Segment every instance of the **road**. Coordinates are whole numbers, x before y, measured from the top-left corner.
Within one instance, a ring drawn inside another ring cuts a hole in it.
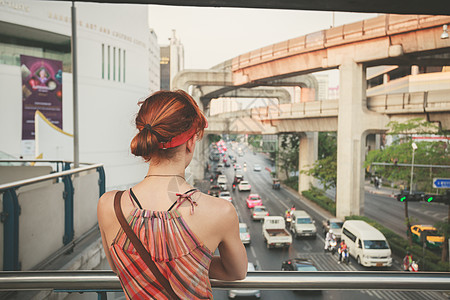
[[[288,249],[267,249],[262,234],[262,223],[253,221],[250,216],[250,211],[246,206],[245,199],[249,193],[236,191],[231,193],[241,222],[248,223],[252,239],[251,244],[246,247],[249,261],[254,262],[259,270],[280,270],[282,261],[291,258],[297,257],[310,258],[314,263],[319,271],[355,271],[374,270],[360,266],[352,259],[350,265],[338,264],[337,257],[323,251],[324,240],[321,233],[316,238],[294,239],[293,245]],[[270,174],[263,169],[270,166],[269,162],[260,154],[255,155],[247,149],[243,157],[237,157],[237,163],[242,166],[245,161],[248,167],[243,169],[244,176],[252,186],[252,193],[257,193],[261,195],[264,204],[268,209],[271,215],[283,215],[284,211],[295,204],[296,208],[305,210],[315,219],[319,234],[321,231],[321,223],[326,217],[319,212],[315,211],[301,201],[298,195],[285,189],[275,190],[271,189],[271,181]],[[431,292],[370,291],[323,291],[319,293],[284,291],[271,291],[261,290],[262,299],[295,299],[299,298],[306,299],[448,299],[440,293]],[[221,290],[214,290],[215,299],[227,299],[227,291]],[[235,170],[231,167],[224,169],[230,184]],[[262,172],[253,171],[254,164],[262,165]],[[381,270],[398,270],[399,263],[397,261],[394,266],[388,269],[378,269]],[[378,199],[379,195],[371,195],[374,199]],[[399,204],[393,199],[389,199],[392,203]],[[228,152],[237,155],[232,150]]]
[[[392,197],[392,192],[398,193],[398,191],[382,187],[381,189],[375,189],[372,185],[366,184],[365,186],[364,215],[382,224],[406,239],[406,228],[404,222],[405,218],[404,211],[404,203],[397,201],[397,199]],[[441,203],[409,202],[408,205],[408,209],[409,215],[412,220],[412,224],[426,224],[433,225],[437,222],[446,220],[448,213],[448,209],[446,205]],[[334,199],[335,195],[335,189],[329,189],[326,193],[329,198]]]
[[[361,267],[351,258],[350,265],[337,264],[337,255],[323,252],[324,239],[320,233],[316,238],[294,239],[293,245],[288,249],[267,249],[262,236],[262,224],[251,220],[249,210],[246,206],[245,199],[249,193],[245,191],[241,193],[237,191],[231,192],[235,206],[239,215],[240,221],[248,224],[252,239],[251,245],[246,246],[248,260],[256,264],[259,270],[281,270],[281,261],[296,257],[310,258],[319,271],[357,271],[378,270]],[[249,151],[245,151],[244,157],[238,157],[238,164],[247,163],[247,169],[243,170],[245,178],[252,184],[252,193],[259,193],[263,200],[263,204],[268,208],[271,215],[282,215],[285,210],[295,204],[297,209],[304,209],[313,217],[320,232],[320,225],[326,217],[300,200],[299,195],[285,189],[275,190],[271,189],[271,179],[269,173],[263,169],[271,164],[260,154],[255,155]],[[449,299],[441,293],[435,292],[426,292],[382,291],[371,291],[367,290],[357,291],[341,291],[333,290],[316,293],[301,291],[296,292],[288,291],[261,290],[261,299],[289,300],[294,299],[331,299],[335,300],[362,299],[417,300]],[[403,233],[403,213],[402,204],[389,197],[373,194],[366,192],[366,207],[365,212],[367,216],[376,220],[388,227],[394,228]],[[412,203],[411,213],[425,223],[433,223],[434,218],[441,216],[428,205],[423,207],[418,203]],[[96,293],[73,293],[66,299],[75,300],[92,300],[97,299]],[[226,290],[213,289],[213,293],[216,300],[228,299]],[[124,293],[108,293],[108,299],[125,300]],[[231,166],[225,172],[230,183],[235,173]],[[394,266],[388,269],[377,269],[381,272],[385,270],[398,270],[399,262],[394,262]],[[259,172],[253,172],[253,164],[260,164],[263,170]],[[98,269],[110,269],[105,259]],[[442,214],[446,214],[445,209]]]

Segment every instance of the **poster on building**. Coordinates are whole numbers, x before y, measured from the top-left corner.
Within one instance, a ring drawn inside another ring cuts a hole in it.
[[[35,138],[34,126],[36,109],[38,110],[53,124],[62,130],[62,61],[48,59],[22,55],[20,56],[21,64],[22,90],[22,141],[28,145],[32,144]]]

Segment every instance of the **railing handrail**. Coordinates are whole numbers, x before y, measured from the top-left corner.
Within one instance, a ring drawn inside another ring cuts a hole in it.
[[[12,162],[16,163],[27,162],[45,162],[56,163],[73,163],[73,161],[61,160],[55,160],[37,159],[0,159],[0,163],[5,162]]]
[[[233,281],[211,280],[211,287],[221,289],[247,289],[280,290],[310,289],[315,290],[425,290],[445,291],[450,290],[450,273],[426,272],[382,272],[378,271],[362,272],[331,272],[327,271],[309,272],[262,271],[249,272],[244,280]],[[118,277],[111,271],[14,271],[10,272],[0,272],[0,291],[41,290],[91,291],[114,290],[120,291],[121,287]]]
[[[22,186],[36,183],[52,179],[59,178],[65,176],[74,174],[89,170],[98,168],[103,167],[103,164],[99,163],[101,164],[93,164],[88,166],[80,167],[75,169],[54,173],[47,175],[40,176],[28,179],[22,180],[17,181],[0,185],[0,192],[4,190],[5,190]]]

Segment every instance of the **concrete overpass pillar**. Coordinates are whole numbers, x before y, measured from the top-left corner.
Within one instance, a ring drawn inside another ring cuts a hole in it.
[[[287,179],[287,178],[284,167],[283,169],[282,167],[282,163],[281,165],[279,157],[279,152],[278,150],[277,155],[275,162],[276,165],[275,166],[276,172],[278,179],[282,180],[282,181]],[[281,141],[282,140],[279,134],[277,140],[278,146],[277,144],[277,149],[281,149],[282,148]]]
[[[318,158],[318,132],[306,132],[300,134],[299,155],[299,171],[300,171],[310,168]],[[301,192],[309,189],[311,184],[313,184],[314,178],[305,174],[299,173],[298,192],[301,193]]]
[[[360,121],[364,113],[362,107],[365,103],[366,83],[365,69],[361,65],[348,58],[339,68],[340,74],[338,125],[337,158],[337,202],[336,215],[341,218],[351,215],[359,215],[363,213],[364,207],[364,179],[363,164],[365,149],[365,136],[363,137],[364,127],[362,127]]]
[[[190,184],[194,184],[196,181],[204,179],[204,174],[206,161],[207,157],[208,145],[207,134],[205,134],[203,139],[197,142],[193,158],[191,162],[186,171],[186,179]],[[194,88],[191,95],[197,103],[200,109],[204,112],[204,108],[202,102],[200,101],[201,93],[198,89]]]

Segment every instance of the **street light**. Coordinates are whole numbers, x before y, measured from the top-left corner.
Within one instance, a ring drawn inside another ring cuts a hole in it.
[[[418,148],[416,144],[413,141],[412,146],[413,151],[412,154],[412,158],[411,171],[410,188],[409,194],[412,195],[413,183],[413,176],[414,162],[414,158],[415,150]]]

